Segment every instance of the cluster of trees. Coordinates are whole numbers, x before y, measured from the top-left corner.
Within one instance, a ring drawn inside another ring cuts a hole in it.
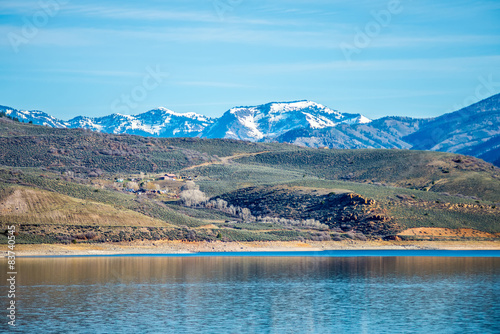
[[[25,123],[25,122],[20,120],[18,117],[14,117],[6,114],[6,113],[2,111],[1,113],[0,111],[0,118],[4,117],[14,121],[14,122]],[[33,124],[33,121],[31,120],[27,123],[32,124]]]
[[[367,240],[366,236],[362,233],[360,232],[350,231],[345,234],[346,237],[351,239],[365,241]]]
[[[191,207],[196,207],[203,206],[209,199],[203,192],[199,190],[199,186],[192,181],[188,181],[181,187],[181,191],[179,195],[181,202],[185,205]]]
[[[198,186],[193,183],[192,181],[188,181],[181,189],[180,198],[182,203],[187,206],[194,207],[200,207],[217,210],[228,214],[234,216],[241,218],[244,222],[254,222],[257,220],[255,216],[252,215],[250,209],[231,205],[226,201],[219,198],[209,201],[209,199],[204,193],[200,191]]]
[[[287,227],[293,227],[306,228],[320,230],[329,230],[328,226],[314,219],[299,220],[282,218],[266,217],[258,217],[256,222],[265,223],[270,223],[279,225]]]
[[[320,233],[315,233],[311,234],[311,240],[316,241],[328,241],[332,240],[332,239],[329,233],[325,232],[318,232]],[[334,241],[339,241],[337,240],[336,240]]]
[[[190,207],[202,207],[221,211],[230,215],[238,217],[244,222],[252,222],[274,224],[289,227],[294,227],[322,230],[326,231],[330,228],[326,225],[321,223],[314,219],[299,220],[282,218],[268,217],[254,217],[249,209],[231,205],[225,200],[218,198],[214,200],[210,200],[199,188],[194,182],[189,181],[181,188],[180,199],[183,204]]]
[[[243,208],[238,206],[228,205],[228,202],[219,198],[215,199],[217,200],[212,200],[204,204],[204,208],[215,209],[231,215],[236,216],[240,218],[244,221],[255,221],[256,219],[251,213],[251,211],[247,208]]]
[[[134,191],[143,190],[151,190],[158,191],[162,190],[167,193],[168,189],[169,188],[163,187],[163,188],[158,184],[151,182],[147,181],[138,183],[139,182],[133,181],[128,181],[123,183],[123,188],[128,189],[130,189]],[[114,186],[117,187],[117,185],[115,182]]]
[[[12,120],[16,122],[20,122],[20,121],[17,117],[13,117],[9,115],[8,115],[4,112],[0,112],[0,118],[3,117],[5,117]]]

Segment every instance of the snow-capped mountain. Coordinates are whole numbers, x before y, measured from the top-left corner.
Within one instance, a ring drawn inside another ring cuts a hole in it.
[[[118,134],[131,134],[144,136],[167,137],[197,137],[208,126],[213,124],[213,120],[205,116],[194,113],[177,113],[165,108],[159,108],[134,116],[117,114],[96,118],[92,118],[81,116],[72,119],[68,122],[71,128],[87,128],[95,131]]]
[[[24,122],[31,122],[38,125],[44,125],[56,128],[64,128],[68,127],[68,123],[58,119],[41,111],[36,110],[26,111],[19,110],[5,106],[0,106],[0,112],[4,113],[8,116],[19,119],[19,121]]]
[[[276,102],[250,107],[235,107],[224,113],[220,118],[212,119],[196,113],[178,113],[161,107],[135,116],[116,114],[95,118],[80,116],[67,121],[60,120],[38,110],[26,111],[0,106],[0,112],[24,122],[59,128],[87,128],[95,131],[118,134],[132,134],[152,137],[188,137],[227,138],[254,141],[271,141],[286,142],[301,146],[337,148],[389,148],[435,150],[475,156],[500,166],[500,93],[455,112],[431,119],[422,119],[406,117],[385,117],[373,121],[359,114],[342,113],[311,101]]]
[[[254,141],[270,141],[291,130],[298,129],[320,129],[331,128],[341,123],[350,124],[366,124],[372,121],[362,115],[342,113],[311,101],[297,101],[293,102],[276,102],[250,107],[238,107],[230,109],[221,117],[217,119],[212,119],[196,113],[178,113],[165,108],[157,108],[138,115],[132,115],[112,114],[107,116],[94,118],[83,116],[79,116],[67,121],[60,120],[40,111],[22,111],[7,107],[3,107],[4,112],[13,117],[17,117],[24,122],[31,121],[35,124],[61,128],[84,128],[99,132],[159,137],[188,137],[227,138]]]
[[[211,138],[224,138],[239,139],[253,141],[261,141],[272,140],[291,130],[298,129],[320,129],[333,127],[340,123],[355,124],[369,123],[370,119],[358,114],[345,114],[311,101],[295,101],[293,102],[284,102],[280,103],[274,102],[257,106],[232,108],[202,133],[202,137]]]
[[[159,108],[134,116],[128,115],[114,114],[102,117],[93,118],[84,116],[79,116],[67,121],[60,120],[43,112],[35,110],[27,111],[23,111],[8,107],[0,106],[0,111],[13,118],[17,118],[22,122],[33,122],[33,124],[42,125],[58,128],[81,128],[90,129],[94,131],[118,134],[131,134],[152,137],[194,137],[199,136],[206,127],[213,124],[214,120],[199,114],[193,113],[177,113],[165,108]]]
[[[279,142],[286,142],[300,146],[338,148],[342,149],[363,148],[390,148],[439,151],[475,156],[500,166],[500,93],[460,110],[431,119],[422,119],[406,117],[384,117],[365,124],[349,124],[345,122],[332,127],[320,129],[296,129],[286,132],[275,139]]]

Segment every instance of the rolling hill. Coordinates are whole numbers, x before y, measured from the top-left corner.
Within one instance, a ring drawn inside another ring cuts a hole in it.
[[[458,154],[426,151],[371,149],[348,150],[307,148],[286,144],[242,141],[230,139],[158,138],[100,133],[81,129],[56,128],[16,122],[0,117],[0,225],[20,224],[20,242],[90,242],[167,239],[172,240],[324,240],[343,238],[379,238],[397,234],[409,228],[465,228],[500,234],[500,169],[482,160]],[[193,179],[203,193],[213,201],[221,199],[228,203],[219,209],[203,204],[187,207],[178,199],[187,179]],[[163,181],[159,178],[166,173],[175,173],[182,181]],[[426,126],[408,122],[398,128],[401,133],[408,132],[408,128]],[[240,214],[246,208],[256,220],[247,220]],[[142,192],[130,192],[132,185],[142,188]],[[147,189],[169,189],[161,194]]]

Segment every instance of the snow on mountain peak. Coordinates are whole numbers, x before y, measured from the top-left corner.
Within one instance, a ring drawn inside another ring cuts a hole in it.
[[[302,101],[285,102],[271,103],[270,110],[271,113],[278,113],[285,112],[302,110],[309,109],[314,109],[321,110],[329,114],[339,113],[336,111],[328,108],[322,105],[312,101],[304,100],[300,100]]]
[[[309,113],[305,112],[303,112],[309,125],[312,129],[318,129],[328,127],[332,127],[338,124],[327,118],[323,116],[314,116]]]
[[[305,100],[286,102],[273,102],[256,106],[236,107],[229,110],[220,118],[213,119],[194,112],[184,113],[178,113],[164,107],[160,107],[135,115],[127,115],[116,113],[101,117],[92,117],[80,116],[67,121],[62,121],[40,111],[21,111],[1,106],[0,109],[14,116],[26,121],[31,120],[36,124],[46,124],[53,127],[85,128],[96,131],[119,134],[123,133],[146,136],[165,137],[190,137],[229,138],[256,141],[271,140],[291,130],[303,128],[318,129],[333,127],[340,123],[363,124],[371,121],[360,114],[343,114],[312,101]]]
[[[254,141],[271,140],[291,130],[302,128],[320,129],[329,127],[333,127],[340,123],[347,122],[354,124],[368,122],[367,118],[358,114],[343,114],[335,110],[330,109],[318,103],[306,100],[301,101],[283,102],[273,102],[257,106],[235,107],[231,109],[203,132],[202,137],[215,138],[230,138]]]
[[[372,122],[372,120],[362,115],[361,114],[358,118],[357,122],[360,124],[367,124],[371,122]]]
[[[158,108],[151,110],[145,113],[153,112],[158,110],[171,115],[174,116],[180,117],[184,117],[205,122],[210,121],[210,118],[207,117],[203,115],[195,113],[196,112],[178,113],[173,111],[169,109],[162,107],[158,107]]]

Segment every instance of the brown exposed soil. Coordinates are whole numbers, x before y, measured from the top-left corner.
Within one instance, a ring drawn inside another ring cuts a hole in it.
[[[16,187],[8,194],[0,200],[0,223],[7,224],[19,223],[42,224],[68,225],[97,226],[127,226],[131,225],[140,226],[160,226],[164,227],[169,225],[164,222],[139,213],[134,211],[123,209],[118,209],[110,205],[92,201],[82,200],[53,192],[25,187]]]
[[[25,199],[21,190],[16,188],[11,195],[3,199],[0,203],[0,215],[9,214],[19,214],[28,212],[28,205]],[[25,190],[31,195],[36,195],[35,191],[31,190]]]
[[[137,254],[153,254],[160,253],[164,254],[175,253],[210,252],[235,252],[239,251],[250,252],[275,251],[311,251],[353,249],[438,249],[461,250],[500,250],[500,241],[364,241],[346,240],[339,242],[260,242],[188,242],[159,240],[161,241],[140,241],[113,243],[56,245],[52,244],[22,245],[16,245],[16,256],[75,255]],[[6,256],[6,249],[1,249],[0,255]]]
[[[400,236],[408,236],[431,237],[448,237],[471,238],[496,238],[500,237],[500,233],[494,234],[485,232],[467,228],[454,229],[444,228],[429,228],[426,227],[422,228],[413,228],[403,231],[398,234]]]
[[[426,201],[422,199],[413,198],[412,196],[398,194],[393,198],[389,198],[393,201],[398,203],[403,206],[424,209],[430,209],[430,208],[439,210],[452,211],[463,213],[478,213],[485,214],[500,215],[500,207],[491,203],[490,205],[484,204],[460,203],[449,203],[445,201]]]

